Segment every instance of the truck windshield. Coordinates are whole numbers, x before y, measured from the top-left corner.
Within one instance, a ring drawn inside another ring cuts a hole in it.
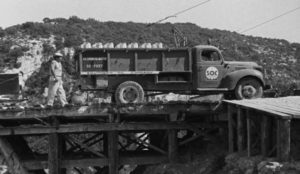
[[[203,50],[201,54],[202,60],[205,61],[220,61],[220,57],[217,51],[213,50]]]

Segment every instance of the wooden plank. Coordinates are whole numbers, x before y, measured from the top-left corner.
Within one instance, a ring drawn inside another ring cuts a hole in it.
[[[294,105],[288,104],[290,103],[278,102],[270,100],[266,100],[262,102],[265,104],[267,104],[271,106],[278,107],[283,109],[287,109],[292,111],[293,112],[298,112],[296,113],[300,114],[300,110],[299,108],[300,106]]]
[[[237,109],[237,140],[238,148],[238,152],[242,152],[244,150],[245,144],[245,135],[244,137],[245,132],[244,121],[245,115],[242,115],[243,113],[241,108],[239,106]]]
[[[177,134],[177,130],[171,129],[173,130],[168,130],[168,155],[170,163],[174,163],[178,162],[178,147]]]
[[[281,148],[278,149],[279,153],[279,160],[284,161],[288,161],[290,158],[290,144],[291,146],[290,138],[291,134],[290,131],[290,121],[292,120],[286,120],[280,119],[282,120],[278,120],[278,131],[277,131],[279,135],[278,136],[279,140],[277,145]]]
[[[246,101],[241,102],[243,101],[234,101],[224,100],[224,102],[233,104],[237,105],[246,109],[252,109],[267,113],[271,115],[285,119],[291,119],[292,117],[291,115],[276,111],[272,110],[262,107],[260,105],[249,103],[244,102]]]
[[[258,105],[261,107],[265,108],[266,109],[273,110],[273,111],[282,113],[290,115],[300,115],[300,111],[296,111],[292,108],[286,108],[279,105],[274,105],[273,106],[272,101],[266,102],[260,102],[256,103],[255,101],[247,101],[248,103]]]
[[[234,132],[233,127],[233,107],[229,104],[227,105],[227,109],[228,125],[228,143],[229,153],[233,153],[234,151],[234,134],[233,130]]]
[[[251,125],[251,118],[250,111],[248,108],[246,111],[247,130],[247,156],[250,157],[251,155],[252,150],[251,147],[252,143],[251,145],[252,138],[251,135],[252,131],[251,128],[252,130]]]
[[[4,127],[0,128],[0,135],[34,135],[54,133],[72,133],[89,132],[112,131],[110,130],[123,131],[146,130],[159,130],[180,129],[203,128],[216,128],[222,126],[218,124],[197,123],[193,123],[175,122],[171,123],[155,122],[137,122],[135,123],[86,123],[74,124],[76,123],[71,124],[59,125],[58,127],[54,126],[30,125],[26,126],[10,127]]]

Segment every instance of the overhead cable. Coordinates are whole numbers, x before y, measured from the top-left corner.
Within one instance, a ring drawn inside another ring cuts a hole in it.
[[[188,8],[175,13],[159,20],[153,23],[147,25],[147,27],[148,27],[161,22],[173,17],[176,17],[181,14],[193,9],[202,5],[209,2],[210,1],[212,0],[207,0],[203,2],[201,2],[193,6]]]
[[[299,7],[292,9],[282,14],[272,18],[263,22],[248,28],[243,30],[240,30],[237,32],[244,33],[259,27],[265,24],[275,20],[279,18],[289,14],[295,11],[300,9],[300,5]]]

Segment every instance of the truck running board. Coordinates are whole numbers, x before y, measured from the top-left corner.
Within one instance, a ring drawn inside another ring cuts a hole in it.
[[[198,91],[205,92],[220,92],[229,91],[229,89],[227,88],[197,88]]]

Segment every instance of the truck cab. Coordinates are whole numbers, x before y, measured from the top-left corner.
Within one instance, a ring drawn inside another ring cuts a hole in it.
[[[263,77],[262,67],[254,62],[230,61],[225,61],[219,49],[213,46],[204,45],[200,45],[193,48],[192,50],[194,62],[194,70],[195,74],[194,83],[194,87],[199,91],[207,92],[210,91],[223,92],[227,93],[231,92],[235,94],[235,98],[240,99],[246,99],[257,98],[262,97],[263,91],[265,84]]]

